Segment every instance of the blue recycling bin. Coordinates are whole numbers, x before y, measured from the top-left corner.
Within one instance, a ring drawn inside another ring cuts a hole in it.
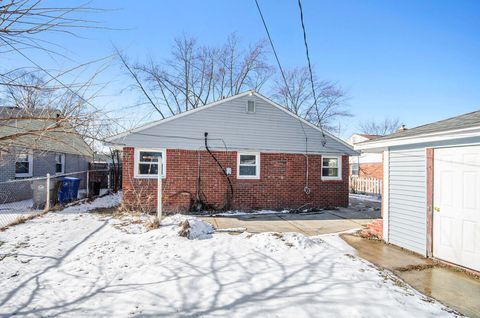
[[[59,188],[58,195],[58,202],[64,204],[62,203],[67,203],[77,199],[78,195],[80,180],[79,178],[69,177],[64,177],[61,181],[63,182]]]

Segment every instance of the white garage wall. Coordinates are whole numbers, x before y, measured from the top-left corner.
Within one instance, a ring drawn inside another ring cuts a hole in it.
[[[389,169],[389,213],[388,219],[389,225],[389,242],[415,252],[426,255],[426,159],[425,148],[408,149],[402,148],[390,148],[389,157],[390,166]]]

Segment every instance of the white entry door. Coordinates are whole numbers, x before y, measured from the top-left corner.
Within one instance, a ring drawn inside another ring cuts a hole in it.
[[[470,147],[462,147],[442,148],[434,150],[434,183],[433,236],[433,256],[446,261],[479,271],[480,267],[480,145]]]

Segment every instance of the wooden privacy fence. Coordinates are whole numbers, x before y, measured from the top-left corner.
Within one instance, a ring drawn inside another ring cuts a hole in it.
[[[382,195],[382,180],[374,178],[369,178],[354,176],[350,176],[349,181],[350,191],[354,193],[373,194],[378,195]]]

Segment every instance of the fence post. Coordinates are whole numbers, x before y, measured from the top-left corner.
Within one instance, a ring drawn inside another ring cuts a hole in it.
[[[50,175],[48,172],[46,175],[46,201],[44,210],[45,212],[49,211],[50,207],[50,199],[51,201],[50,194],[50,185],[51,187],[50,180]]]
[[[162,177],[163,171],[162,167],[163,163],[162,164],[163,158],[158,156],[157,182],[157,217],[159,221],[160,222],[161,222],[163,206],[162,205]]]
[[[86,196],[87,198],[91,195],[88,194],[90,194],[89,189],[89,171],[87,168],[86,177]]]

